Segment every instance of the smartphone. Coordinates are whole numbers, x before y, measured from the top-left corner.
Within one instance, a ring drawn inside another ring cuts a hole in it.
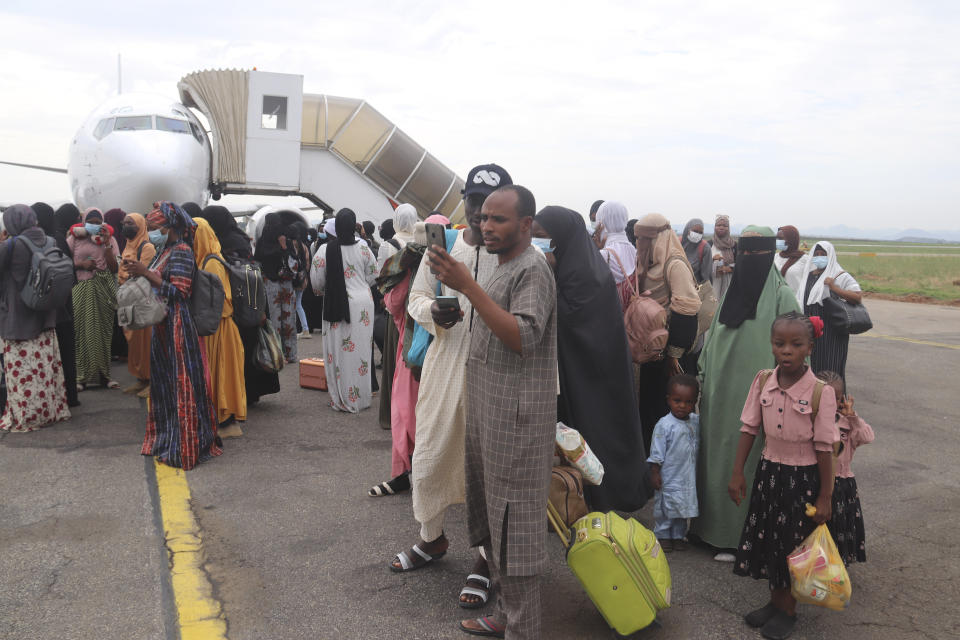
[[[443,225],[432,223],[425,224],[425,229],[428,247],[435,247],[445,249],[446,245],[445,234],[445,228]],[[431,267],[431,273],[436,273],[436,271]]]
[[[436,300],[440,309],[445,310],[452,309],[460,312],[460,306],[458,296],[437,296]]]

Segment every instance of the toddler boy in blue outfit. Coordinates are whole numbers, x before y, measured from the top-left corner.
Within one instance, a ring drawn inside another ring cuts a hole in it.
[[[688,519],[699,515],[696,485],[697,456],[699,447],[699,416],[694,411],[699,394],[699,383],[695,377],[686,374],[674,376],[668,383],[666,400],[671,412],[659,420],[655,427],[652,437],[650,454],[648,458],[653,485],[657,489],[654,502],[655,534],[666,552],[686,549],[684,541],[688,526]]]

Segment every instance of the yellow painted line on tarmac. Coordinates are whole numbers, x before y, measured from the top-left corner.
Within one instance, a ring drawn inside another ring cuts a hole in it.
[[[915,344],[955,350],[960,350],[960,345],[915,339],[910,338],[872,333],[859,334],[862,337],[881,339],[904,342]]]
[[[212,587],[203,568],[204,560],[201,533],[190,504],[191,495],[184,471],[170,467],[155,460],[156,478],[171,576],[172,589],[178,616],[181,640],[227,640],[226,623],[221,605],[214,596]]]

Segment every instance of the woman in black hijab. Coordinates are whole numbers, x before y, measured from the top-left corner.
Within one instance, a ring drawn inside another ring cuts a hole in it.
[[[198,217],[204,218],[210,225],[220,242],[222,255],[227,259],[232,258],[247,260],[252,260],[251,242],[249,238],[237,224],[235,218],[224,206],[213,205],[204,208]]]
[[[237,225],[235,219],[225,207],[214,205],[203,209],[200,216],[209,223],[221,245],[221,253],[228,262],[238,261],[253,262],[250,239]],[[278,393],[280,389],[278,372],[268,373],[257,366],[255,361],[259,335],[259,327],[241,327],[237,326],[244,349],[244,375],[247,405],[251,406],[258,402],[262,396]]]
[[[653,493],[647,467],[631,361],[619,295],[610,270],[587,233],[582,217],[572,210],[554,206],[543,209],[535,218],[533,232],[534,237],[551,239],[557,280],[557,333],[560,387],[561,392],[558,398],[558,420],[578,430],[603,464],[605,471],[601,486],[585,486],[587,501],[593,510],[605,511],[613,509],[631,511],[641,508]]]
[[[335,224],[336,237],[320,248],[314,257],[310,275],[312,285],[315,291],[324,293],[322,336],[325,365],[331,409],[355,414],[371,405],[371,383],[370,378],[373,325],[373,300],[369,289],[376,276],[376,260],[366,243],[357,241],[355,213],[348,209],[341,209],[337,214]]]
[[[80,405],[76,380],[76,360],[74,327],[72,309],[72,297],[68,297],[63,307],[57,310],[56,323],[55,329],[62,363],[67,402],[69,407],[75,407]],[[56,215],[52,207],[46,203],[38,202],[31,207],[36,214],[39,227],[43,230],[46,235],[54,239],[62,251],[68,248],[66,243],[65,230],[62,236],[58,237]]]
[[[285,221],[285,214],[296,215],[289,212],[271,212],[265,217],[262,231],[256,245],[255,259],[261,263],[267,297],[270,319],[281,339],[285,359],[288,364],[298,362],[297,331],[297,323],[295,307],[295,295],[293,283],[297,268],[294,244],[289,236],[289,222]]]
[[[58,208],[54,214],[55,220],[55,226],[54,238],[58,246],[64,253],[72,258],[73,255],[66,241],[67,235],[71,227],[81,222],[81,215],[79,210],[73,203],[66,203]]]

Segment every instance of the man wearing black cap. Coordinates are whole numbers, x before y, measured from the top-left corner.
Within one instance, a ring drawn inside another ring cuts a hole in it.
[[[440,294],[457,296],[460,309],[440,309],[435,299],[437,292],[437,277],[428,269],[420,269],[411,287],[407,310],[413,319],[435,336],[423,365],[416,411],[417,427],[411,478],[414,515],[420,526],[420,539],[412,548],[397,555],[389,567],[398,572],[420,568],[446,552],[449,543],[443,532],[443,519],[447,506],[465,502],[464,441],[466,424],[465,391],[465,368],[475,315],[468,298],[444,286]],[[484,283],[497,268],[497,256],[484,250],[480,213],[487,196],[501,186],[513,184],[509,174],[497,164],[475,166],[469,173],[462,191],[467,228],[458,237],[450,252],[454,258],[465,264],[476,281]],[[488,601],[490,588],[489,569],[483,557],[478,558],[460,595],[460,605],[465,608],[481,607]]]

